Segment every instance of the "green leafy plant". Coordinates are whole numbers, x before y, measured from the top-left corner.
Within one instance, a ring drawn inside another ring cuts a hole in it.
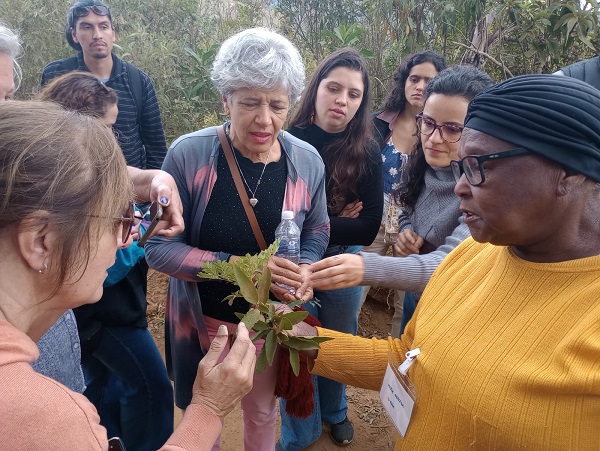
[[[290,336],[289,331],[308,316],[308,312],[302,310],[284,313],[277,310],[277,303],[269,300],[269,290],[271,283],[271,273],[268,267],[268,261],[277,251],[279,244],[279,239],[265,250],[255,255],[248,254],[233,262],[220,261],[204,264],[203,271],[199,273],[199,277],[208,279],[226,281],[237,285],[240,289],[225,298],[231,306],[234,299],[240,297],[244,298],[251,306],[246,314],[235,313],[248,329],[256,332],[252,338],[253,341],[265,338],[265,343],[257,360],[256,368],[259,373],[268,366],[272,365],[278,344],[283,344],[289,348],[290,362],[294,374],[298,376],[300,367],[299,352],[303,350],[317,349],[319,344],[331,338],[325,337],[300,337]],[[300,306],[301,300],[286,304],[292,309]]]

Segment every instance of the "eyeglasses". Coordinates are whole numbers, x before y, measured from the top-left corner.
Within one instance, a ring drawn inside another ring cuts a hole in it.
[[[126,211],[123,216],[111,218],[115,221],[115,226],[121,226],[121,240],[123,244],[126,244],[132,232],[134,226],[141,221],[142,217],[136,209],[134,203],[131,203]],[[87,216],[97,218],[106,218],[105,216],[88,214]]]
[[[438,129],[443,140],[449,143],[457,143],[461,138],[464,127],[459,125],[447,124],[438,125],[434,120],[420,112],[416,117],[417,127],[420,133],[427,136],[430,136]]]
[[[74,25],[76,18],[84,17],[90,14],[90,12],[100,16],[110,16],[110,11],[108,7],[103,5],[95,5],[91,6],[83,6],[77,7],[71,10],[71,18],[70,22]]]
[[[119,222],[121,226],[121,239],[123,244],[127,243],[128,240],[131,235],[134,225],[137,223],[136,220],[141,220],[142,217],[136,218],[136,211],[135,206],[132,202],[123,216],[114,220]]]
[[[466,156],[460,160],[452,160],[450,164],[453,174],[457,182],[464,173],[468,182],[473,186],[481,185],[485,180],[485,175],[483,167],[483,162],[490,160],[494,160],[519,156],[523,156],[531,153],[531,151],[525,148],[520,147],[505,151],[489,154],[477,156],[472,155]]]

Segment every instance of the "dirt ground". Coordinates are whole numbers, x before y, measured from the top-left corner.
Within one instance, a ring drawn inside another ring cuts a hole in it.
[[[395,428],[382,407],[377,392],[348,386],[347,393],[349,408],[348,415],[354,424],[355,432],[354,440],[349,446],[339,447],[332,442],[328,434],[328,426],[324,425],[323,434],[319,440],[309,447],[306,451],[363,450],[384,451],[393,450],[396,436]],[[165,295],[168,278],[163,274],[151,270],[148,277],[148,312],[149,326],[159,348],[164,356],[164,307]],[[359,334],[366,337],[374,337],[383,338],[387,336],[390,329],[393,310],[384,303],[374,300],[369,297],[362,310],[359,321]],[[221,438],[221,451],[243,451],[243,429],[241,417],[241,410],[239,406],[226,417],[224,429]],[[176,409],[176,424],[180,421],[179,409]],[[279,420],[276,428],[279,436]]]

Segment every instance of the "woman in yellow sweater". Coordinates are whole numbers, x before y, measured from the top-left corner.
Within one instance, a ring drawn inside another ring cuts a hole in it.
[[[407,373],[416,389],[417,397],[407,433],[396,441],[396,450],[488,450],[545,449],[600,450],[600,243],[600,92],[579,80],[549,75],[529,75],[514,78],[491,88],[471,101],[458,155],[461,160],[451,162],[458,181],[455,192],[461,199],[460,207],[472,235],[443,261],[428,285],[411,322],[400,339],[366,339],[323,329],[297,331],[302,335],[317,334],[336,338],[321,345],[312,372],[352,385],[373,389],[380,389],[391,352],[400,363],[408,351],[419,347],[420,353]]]

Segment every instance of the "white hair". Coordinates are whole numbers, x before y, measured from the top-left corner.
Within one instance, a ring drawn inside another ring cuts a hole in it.
[[[17,61],[17,59],[22,53],[22,48],[20,39],[17,33],[13,31],[1,22],[0,23],[0,54],[8,55],[12,59],[15,82],[15,90],[18,89],[22,79],[22,71],[20,66]]]
[[[238,89],[245,88],[266,90],[275,89],[282,89],[287,92],[291,102],[295,102],[299,97],[304,87],[305,71],[301,56],[296,47],[286,38],[275,32],[260,27],[245,30],[225,40],[216,56],[212,69],[211,78],[217,90],[228,99]]]

